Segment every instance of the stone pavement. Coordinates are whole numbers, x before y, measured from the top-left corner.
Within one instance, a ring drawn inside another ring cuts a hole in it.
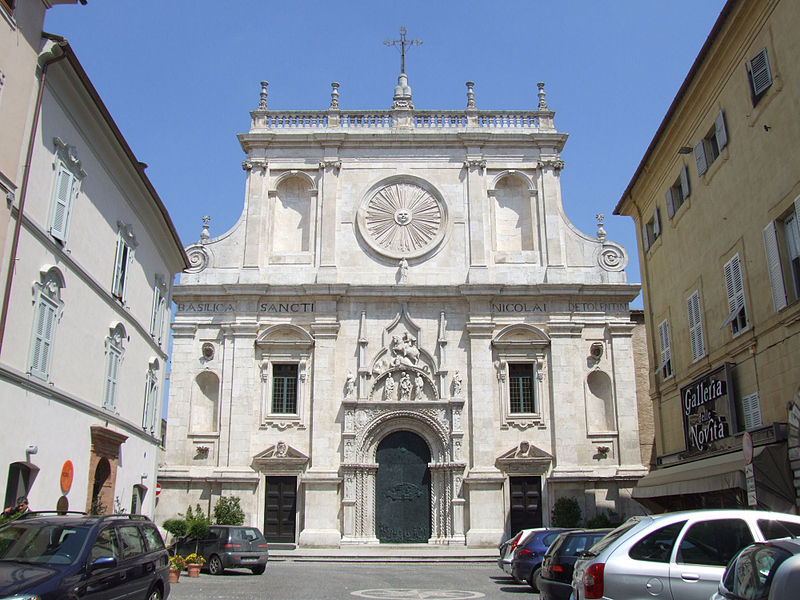
[[[337,548],[309,548],[288,544],[271,543],[269,547],[269,561],[313,561],[346,562],[472,562],[480,563],[496,561],[499,555],[497,549],[487,548],[469,548],[464,545],[396,544],[348,545]]]

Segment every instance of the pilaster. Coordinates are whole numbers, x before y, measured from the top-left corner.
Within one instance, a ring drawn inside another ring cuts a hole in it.
[[[487,260],[486,238],[487,220],[486,185],[485,178],[486,162],[480,155],[469,152],[463,166],[467,169],[467,204],[468,212],[470,253],[469,260],[469,283],[486,283],[489,279]]]
[[[246,204],[245,211],[247,215],[246,223],[244,256],[243,267],[258,267],[265,254],[265,250],[268,246],[269,229],[266,225],[268,192],[269,170],[267,159],[246,159],[242,164],[243,169],[247,172],[246,193]]]

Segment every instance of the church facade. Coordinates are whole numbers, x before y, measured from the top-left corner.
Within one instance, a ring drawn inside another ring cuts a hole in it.
[[[587,519],[605,508],[629,515],[643,510],[630,496],[636,480],[645,474],[640,446],[629,304],[640,288],[625,281],[626,250],[606,238],[600,218],[596,236],[577,231],[564,214],[560,188],[561,152],[568,135],[557,131],[540,83],[537,108],[530,111],[483,111],[476,107],[473,83],[467,83],[466,110],[422,111],[414,108],[407,76],[401,71],[391,110],[349,111],[339,108],[337,83],[333,83],[328,111],[269,111],[265,81],[249,132],[238,136],[245,155],[246,192],[242,216],[230,231],[213,238],[205,225],[200,241],[186,249],[192,263],[173,290],[176,307],[166,450],[159,473],[158,522],[197,504],[210,511],[220,496],[239,496],[250,523],[263,529],[268,540],[311,546],[413,542],[493,547],[505,533],[526,526],[549,525],[554,502],[562,496],[576,497]]]

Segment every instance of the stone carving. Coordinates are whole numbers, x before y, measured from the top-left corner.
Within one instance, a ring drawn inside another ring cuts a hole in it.
[[[424,387],[424,379],[418,371],[415,378],[414,389],[414,400],[425,400],[428,398],[425,394]]]
[[[347,462],[351,462],[353,458],[354,453],[354,449],[353,440],[349,439],[345,441],[345,459]]]
[[[462,394],[462,377],[457,369],[454,373],[452,380],[452,393],[453,397],[460,397]]]
[[[279,441],[276,446],[274,456],[277,458],[281,458],[286,457],[288,449],[287,443],[283,441]]]
[[[185,271],[189,273],[197,273],[202,271],[209,265],[209,257],[206,251],[201,246],[195,246],[187,249],[187,255],[189,259],[190,267]]]
[[[620,271],[624,269],[627,264],[627,256],[623,248],[615,243],[606,241],[599,250],[596,255],[597,262],[600,267],[607,271]]]
[[[344,397],[347,401],[354,397],[355,389],[355,378],[352,371],[350,369],[347,374],[344,391]]]
[[[402,258],[399,264],[399,284],[408,284],[408,263],[406,259]]]
[[[408,372],[402,372],[399,388],[399,401],[407,401],[411,400],[411,394],[413,386],[411,379]]]
[[[346,410],[344,413],[344,425],[345,431],[349,432],[354,430],[354,410]]]
[[[402,364],[412,366],[416,365],[419,359],[420,351],[417,345],[417,339],[405,332],[402,337],[394,335],[391,342],[390,351],[393,357],[392,362],[395,366]]]
[[[443,213],[441,205],[434,196],[422,187],[414,183],[398,182],[381,187],[371,197],[364,208],[364,213],[362,234],[370,242],[374,249],[386,255],[401,258],[419,256],[428,250],[437,239],[443,222]]]
[[[388,374],[385,380],[383,392],[383,401],[389,401],[394,400],[395,384],[394,380],[391,374]]]

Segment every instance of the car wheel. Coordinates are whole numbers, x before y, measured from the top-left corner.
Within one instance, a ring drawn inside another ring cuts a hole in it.
[[[537,567],[533,569],[528,581],[529,585],[530,585],[534,592],[540,592],[536,584],[536,580],[541,570],[541,567]]]
[[[262,566],[253,567],[251,570],[254,575],[260,575],[264,573],[266,568],[266,567],[262,565]]]
[[[208,565],[208,570],[209,574],[214,575],[220,575],[224,573],[224,568],[222,563],[220,559],[217,555],[213,555],[209,558]]]
[[[148,600],[162,600],[163,597],[160,588],[156,586],[152,589],[151,590],[148,596]]]

